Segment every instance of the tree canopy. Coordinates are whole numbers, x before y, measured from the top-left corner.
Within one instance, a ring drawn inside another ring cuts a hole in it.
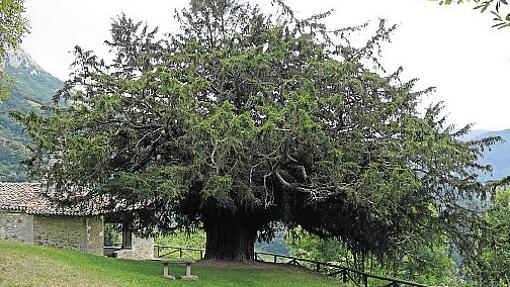
[[[7,95],[7,87],[5,84],[5,76],[2,69],[4,56],[7,49],[12,49],[17,47],[21,41],[21,36],[28,31],[28,24],[23,15],[25,11],[24,5],[24,0],[2,0],[0,3],[0,99]]]
[[[440,5],[446,5],[468,3],[475,3],[474,10],[480,11],[481,13],[490,12],[491,16],[495,18],[492,19],[494,23],[491,27],[500,29],[510,27],[510,11],[508,11],[508,0],[434,0],[439,2]]]
[[[485,286],[510,286],[510,275],[508,271],[510,267],[510,189],[506,189],[498,192],[493,201],[487,208],[484,215],[488,226],[483,235],[476,243],[478,255],[480,259],[479,263],[471,267],[475,279]]]
[[[433,90],[415,91],[415,80],[406,82],[399,79],[401,70],[386,73],[379,62],[380,45],[389,40],[394,27],[381,21],[374,34],[361,47],[350,44],[350,34],[367,26],[329,30],[321,22],[331,11],[300,20],[283,1],[274,1],[271,15],[250,4],[233,0],[191,0],[189,8],[175,13],[181,28],[180,33],[160,37],[158,32],[121,14],[112,24],[112,40],[106,41],[112,56],[111,61],[98,58],[93,52],[76,47],[75,72],[55,98],[55,105],[46,107],[48,114],[16,113],[33,140],[31,169],[55,189],[55,199],[65,204],[88,204],[91,200],[106,199],[105,208],[133,207],[130,216],[131,227],[141,232],[168,233],[182,227],[203,226],[207,237],[206,258],[252,261],[254,240],[271,238],[276,223],[298,226],[321,237],[339,239],[355,252],[381,255],[406,245],[423,244],[435,233],[449,234],[460,248],[469,246],[468,239],[479,224],[477,212],[463,206],[462,200],[480,196],[481,185],[477,180],[477,172],[491,169],[476,162],[484,148],[497,139],[493,138],[463,143],[459,138],[469,132],[469,125],[461,129],[446,125],[441,103],[432,105],[423,112],[419,107],[422,97]]]

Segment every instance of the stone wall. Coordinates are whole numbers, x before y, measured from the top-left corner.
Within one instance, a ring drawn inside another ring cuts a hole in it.
[[[33,228],[33,216],[28,214],[18,213],[0,212],[0,240],[12,240],[20,242],[29,243],[34,243]]]
[[[104,232],[103,217],[93,217],[87,219],[87,252],[92,254],[99,255],[103,255],[104,237]]]
[[[100,255],[102,254],[103,236],[102,218],[98,217],[88,218],[64,216],[40,216],[36,215],[34,218],[34,243],[38,245],[70,249],[78,251]]]
[[[70,249],[84,252],[87,250],[86,231],[85,218],[62,216],[38,216],[34,216],[34,243],[38,245]]]
[[[143,238],[139,237],[132,233],[132,238],[131,249],[122,249],[118,251],[114,252],[116,258],[128,259],[137,260],[146,260],[153,259],[154,253],[154,238],[151,237],[147,238]]]

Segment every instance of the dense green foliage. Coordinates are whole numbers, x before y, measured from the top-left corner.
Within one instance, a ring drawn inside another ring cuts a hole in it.
[[[510,189],[498,193],[494,200],[487,208],[485,212],[485,217],[489,227],[478,242],[479,254],[481,261],[478,265],[473,268],[474,274],[474,278],[480,281],[486,286],[510,286],[510,194]]]
[[[104,246],[121,246],[122,244],[122,229],[121,231],[122,226],[120,224],[104,223]]]
[[[8,87],[3,69],[3,61],[6,51],[7,50],[17,48],[21,40],[22,35],[28,32],[28,24],[23,15],[25,11],[24,4],[24,0],[2,0],[0,3],[0,100],[7,96]]]
[[[292,255],[301,258],[308,258],[325,262],[332,262],[353,268],[364,270],[371,273],[415,282],[435,286],[460,286],[464,284],[462,280],[458,278],[459,272],[453,260],[449,258],[447,244],[444,240],[437,240],[433,243],[403,253],[400,258],[395,259],[382,262],[371,256],[363,258],[357,258],[355,254],[351,253],[346,246],[337,240],[327,239],[323,239],[300,229],[297,229],[292,237],[287,238],[287,242],[291,249]]]
[[[415,81],[401,82],[399,72],[386,73],[379,63],[380,45],[387,40],[395,27],[386,27],[384,20],[363,46],[352,46],[349,40],[350,33],[365,27],[328,30],[321,22],[330,12],[304,19],[297,19],[291,9],[280,1],[274,1],[274,14],[264,14],[257,7],[231,0],[202,1],[193,0],[189,8],[176,15],[182,32],[157,41],[157,33],[122,15],[112,23],[112,40],[107,42],[112,51],[113,65],[77,47],[74,74],[54,100],[66,99],[69,104],[44,107],[52,114],[17,113],[16,117],[24,124],[34,143],[32,167],[35,174],[44,175],[56,189],[56,198],[65,203],[88,203],[91,198],[108,198],[112,210],[121,204],[140,207],[132,215],[133,228],[146,232],[170,232],[180,228],[203,226],[207,239],[207,257],[232,260],[252,260],[255,238],[271,239],[279,222],[291,228],[297,226],[321,237],[339,239],[355,254],[394,255],[431,241],[440,233],[447,234],[461,251],[469,251],[471,238],[480,225],[476,212],[462,207],[460,201],[482,195],[476,173],[490,168],[476,163],[485,147],[497,139],[491,138],[467,142],[459,140],[470,129],[445,126],[441,104],[433,105],[424,112],[417,108],[422,96],[432,90],[414,91]]]
[[[167,236],[161,237],[156,238],[155,243],[157,244],[173,246],[180,247],[201,248],[205,248],[206,244],[206,236],[204,230],[197,230],[194,232],[190,232],[178,231],[173,234]]]
[[[11,78],[10,91],[10,96],[0,103],[0,181],[25,181],[29,180],[28,169],[20,163],[29,158],[29,152],[25,146],[31,140],[23,132],[22,126],[13,118],[9,114],[10,111],[37,112],[41,112],[40,106],[50,104],[52,96],[62,87],[63,83],[46,72],[35,63],[27,53],[22,50],[15,51],[17,52],[10,51],[5,60],[5,73]]]
[[[7,286],[62,287],[66,286],[81,287],[90,286],[113,287],[160,287],[194,286],[201,287],[260,287],[271,286],[294,287],[327,287],[339,286],[339,282],[297,268],[281,266],[261,265],[210,265],[204,266],[194,265],[191,271],[199,277],[198,281],[192,282],[165,279],[162,275],[163,266],[158,261],[137,261],[116,259],[90,255],[68,250],[40,247],[12,242],[0,241],[0,286]],[[184,274],[184,266],[171,266],[172,273]]]

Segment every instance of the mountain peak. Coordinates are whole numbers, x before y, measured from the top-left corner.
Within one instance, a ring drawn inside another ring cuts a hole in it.
[[[27,71],[34,75],[44,71],[37,63],[27,52],[20,48],[16,50],[10,49],[6,51],[5,63],[4,63],[6,67],[9,67],[20,70],[19,69]]]
[[[24,181],[28,180],[26,167],[20,165],[20,162],[27,157],[25,145],[29,140],[23,132],[23,127],[18,123],[9,115],[9,111],[15,110],[20,111],[27,112],[31,111],[40,112],[40,106],[50,103],[52,97],[63,84],[59,79],[44,71],[26,51],[20,49],[15,51],[11,50],[7,51],[3,63],[4,72],[11,78],[10,93],[7,99],[0,102],[0,181]]]

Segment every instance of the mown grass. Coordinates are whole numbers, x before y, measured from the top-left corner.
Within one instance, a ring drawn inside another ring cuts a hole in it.
[[[271,264],[244,265],[226,264],[199,264],[193,267],[193,273],[199,277],[198,281],[191,281],[169,280],[162,277],[162,267],[159,262],[122,260],[90,255],[68,250],[42,247],[6,241],[0,241],[0,286],[104,286],[205,286],[241,286],[245,287],[268,286],[296,287],[303,286],[309,287],[322,286],[340,286],[338,282],[326,277],[293,267],[275,266]],[[179,274],[184,273],[184,266],[172,267],[173,272]]]

